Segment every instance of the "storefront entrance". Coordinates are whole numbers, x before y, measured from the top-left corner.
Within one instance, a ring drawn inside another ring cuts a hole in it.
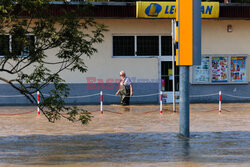
[[[159,62],[160,82],[160,89],[163,93],[163,102],[166,103],[173,103],[173,74],[171,57],[161,60],[160,58]],[[175,87],[176,101],[178,104],[179,100],[179,67],[177,66],[175,66]],[[167,98],[166,96],[167,93]],[[171,60],[168,60],[169,59]]]

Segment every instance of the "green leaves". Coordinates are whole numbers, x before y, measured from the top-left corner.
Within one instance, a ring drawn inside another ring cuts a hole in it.
[[[59,119],[64,118],[73,122],[79,121],[83,124],[87,124],[91,119],[92,115],[85,110],[76,106],[70,107],[66,105],[65,101],[69,95],[70,90],[61,73],[67,71],[73,72],[78,71],[82,73],[87,72],[87,67],[84,62],[84,57],[90,57],[98,51],[94,46],[102,42],[104,37],[104,33],[108,28],[102,24],[97,23],[93,18],[85,18],[80,19],[78,15],[79,11],[84,12],[83,10],[89,11],[88,6],[78,6],[73,10],[60,10],[61,16],[50,15],[49,10],[50,6],[48,0],[23,0],[17,1],[3,0],[0,4],[0,34],[7,34],[9,37],[2,37],[5,41],[9,39],[10,47],[3,53],[9,53],[0,59],[0,73],[7,73],[9,77],[0,79],[9,84],[18,91],[26,96],[28,100],[34,104],[38,105],[36,101],[36,92],[40,91],[40,95],[41,102],[39,105],[40,109],[50,122],[54,122]],[[20,17],[23,13],[26,17]],[[45,87],[48,92],[45,92]]]

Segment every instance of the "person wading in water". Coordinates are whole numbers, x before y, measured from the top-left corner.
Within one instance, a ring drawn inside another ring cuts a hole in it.
[[[130,101],[130,96],[133,96],[133,90],[132,83],[130,79],[131,78],[126,77],[126,75],[124,71],[121,71],[120,74],[121,79],[120,82],[119,89],[116,93],[116,95],[120,94],[121,100],[121,104],[124,105],[129,105]]]

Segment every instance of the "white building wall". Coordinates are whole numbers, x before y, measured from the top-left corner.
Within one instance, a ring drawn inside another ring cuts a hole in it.
[[[125,35],[141,35],[139,34],[148,35],[157,35],[161,34],[170,35],[171,33],[171,20],[153,20],[123,19],[101,19],[96,21],[104,24],[108,27],[109,31],[105,33],[105,37],[104,42],[97,46],[98,52],[89,59],[86,59],[86,64],[88,67],[88,72],[83,75],[78,73],[72,75],[69,73],[64,73],[67,82],[76,83],[86,82],[86,77],[94,77],[105,80],[104,82],[108,79],[119,79],[119,72],[122,70],[126,71],[127,75],[131,77],[135,77],[138,79],[148,79],[153,80],[158,79],[158,58],[112,58],[112,35],[122,34]]]
[[[163,19],[155,20],[157,19],[97,19],[97,21],[108,26],[109,31],[104,33],[105,37],[103,44],[97,45],[98,53],[94,54],[91,58],[85,58],[85,61],[88,68],[87,72],[83,74],[79,72],[63,72],[62,75],[66,82],[71,83],[86,83],[86,77],[95,77],[98,79],[103,79],[104,83],[108,79],[119,79],[119,71],[124,70],[126,71],[128,76],[132,77],[136,77],[136,79],[146,79],[153,80],[158,79],[158,58],[112,58],[112,35],[122,34],[125,35],[171,35],[171,20]],[[245,54],[250,55],[250,20],[202,20],[202,54]],[[49,56],[49,61],[53,61],[57,50],[48,50],[47,53]],[[227,32],[227,25],[231,24],[233,28],[233,32]],[[250,80],[250,71],[248,77]],[[50,67],[54,69],[54,66]]]
[[[97,22],[103,23],[109,27],[109,32],[105,33],[105,41],[97,47],[98,51],[93,57],[85,62],[88,67],[88,72],[80,77],[76,77],[69,74],[65,75],[68,82],[86,82],[86,77],[95,77],[103,79],[104,81],[110,78],[114,79],[119,78],[119,70],[125,70],[129,76],[138,78],[139,79],[158,79],[158,58],[112,58],[112,35],[122,34],[127,35],[171,35],[171,20],[140,19],[101,19]],[[202,54],[245,54],[250,55],[250,20],[202,20]],[[231,24],[233,28],[233,32],[227,32],[227,25]],[[248,77],[250,80],[250,72]]]
[[[250,21],[248,20],[203,20],[202,23],[202,53],[205,54],[245,54],[250,55]],[[233,31],[231,32],[227,32],[227,25],[232,25]],[[250,74],[248,71],[248,77],[250,80]],[[250,68],[250,64],[248,67]]]

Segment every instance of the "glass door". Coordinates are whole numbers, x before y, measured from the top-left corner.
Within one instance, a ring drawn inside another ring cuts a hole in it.
[[[163,90],[163,99],[165,103],[173,103],[173,76],[172,65],[172,61],[160,61],[160,75],[161,83],[160,88],[162,92]],[[175,66],[175,86],[176,102],[179,102],[179,67],[177,66]],[[166,96],[167,93],[167,98]]]

